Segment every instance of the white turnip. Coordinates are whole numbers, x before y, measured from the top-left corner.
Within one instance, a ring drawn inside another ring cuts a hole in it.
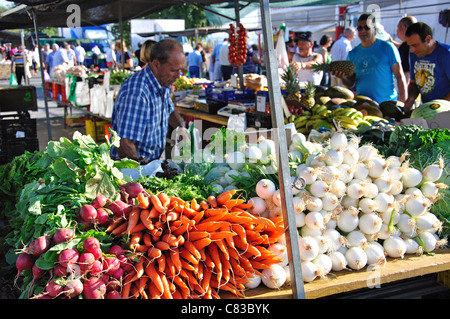
[[[249,289],[253,289],[259,286],[262,280],[262,276],[255,273],[254,272],[253,277],[247,277],[248,282],[244,283],[245,288]]]

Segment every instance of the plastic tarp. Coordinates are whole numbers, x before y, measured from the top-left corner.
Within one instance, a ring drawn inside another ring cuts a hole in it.
[[[118,23],[120,14],[123,21],[139,18],[149,14],[161,11],[172,6],[183,3],[183,1],[177,0],[75,0],[68,1],[54,0],[17,0],[13,3],[26,5],[27,7],[22,10],[6,15],[0,15],[0,30],[17,29],[25,29],[34,27],[32,16],[29,12],[30,7],[35,11],[39,27],[67,27],[71,22],[77,7],[81,12],[80,26],[96,26],[111,23]],[[185,3],[194,3],[230,17],[234,19],[235,15],[234,10],[234,1],[212,0],[200,0],[190,1],[186,0]],[[285,7],[314,5],[356,3],[356,0],[295,0],[291,1],[279,0],[270,0],[270,7]],[[246,9],[247,4],[259,6],[259,1],[253,0],[247,1],[238,1],[243,15]],[[224,23],[213,23],[210,20],[210,24],[216,25]]]

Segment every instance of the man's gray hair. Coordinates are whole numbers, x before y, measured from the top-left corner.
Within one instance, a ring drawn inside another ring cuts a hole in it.
[[[158,41],[152,48],[150,56],[150,61],[157,60],[162,64],[164,64],[169,59],[171,51],[179,51],[183,52],[183,46],[178,40],[170,38],[169,38]]]

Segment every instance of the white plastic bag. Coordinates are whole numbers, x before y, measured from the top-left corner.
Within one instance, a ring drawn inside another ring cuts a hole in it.
[[[284,30],[281,29],[278,34],[278,36],[276,46],[276,52],[278,68],[283,69],[289,65],[289,61],[286,49]]]
[[[229,116],[227,125],[227,129],[234,130],[237,132],[243,132],[245,131],[247,126],[246,119],[246,113],[242,113],[238,114],[233,114]]]
[[[113,90],[109,90],[108,92],[107,90],[106,97],[105,108],[104,117],[109,118],[113,117],[112,116],[113,109],[114,105],[114,97],[115,93]]]
[[[76,89],[75,93],[76,101],[76,105],[81,106],[86,106],[90,104],[90,97],[89,86],[87,80],[83,80],[76,83]]]
[[[106,93],[104,87],[98,84],[95,84],[90,90],[90,112],[98,115],[103,116],[105,112],[106,97]]]

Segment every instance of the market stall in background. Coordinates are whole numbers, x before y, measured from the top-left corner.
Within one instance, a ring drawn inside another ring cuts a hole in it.
[[[413,296],[448,294],[450,263],[447,239],[449,233],[450,137],[448,122],[450,107],[449,101],[437,100],[420,105],[409,117],[403,113],[397,101],[384,101],[380,103],[340,86],[301,85],[290,68],[277,68],[273,46],[266,55],[267,75],[237,72],[227,81],[212,81],[183,75],[174,84],[173,99],[186,124],[169,135],[165,158],[143,165],[130,159],[111,160],[110,146],[119,146],[120,138],[108,127],[114,105],[114,98],[124,80],[133,74],[130,70],[90,70],[83,66],[56,70],[45,84],[47,98],[61,102],[68,113],[73,108],[82,109],[90,119],[85,120],[87,135],[76,132],[71,139],[51,140],[44,151],[26,150],[0,167],[1,216],[7,220],[9,232],[3,239],[6,261],[16,274],[14,283],[21,289],[20,298],[142,299],[295,298],[304,291],[306,298],[331,297],[356,291],[368,294],[368,281],[375,278],[374,286],[419,278],[424,278],[424,285],[408,292]],[[246,27],[237,21],[230,28],[230,40]],[[241,64],[243,51],[236,51],[235,65]],[[22,129],[17,127],[8,133],[16,136]],[[294,263],[302,269],[293,275]],[[295,285],[300,277],[302,286]]]

